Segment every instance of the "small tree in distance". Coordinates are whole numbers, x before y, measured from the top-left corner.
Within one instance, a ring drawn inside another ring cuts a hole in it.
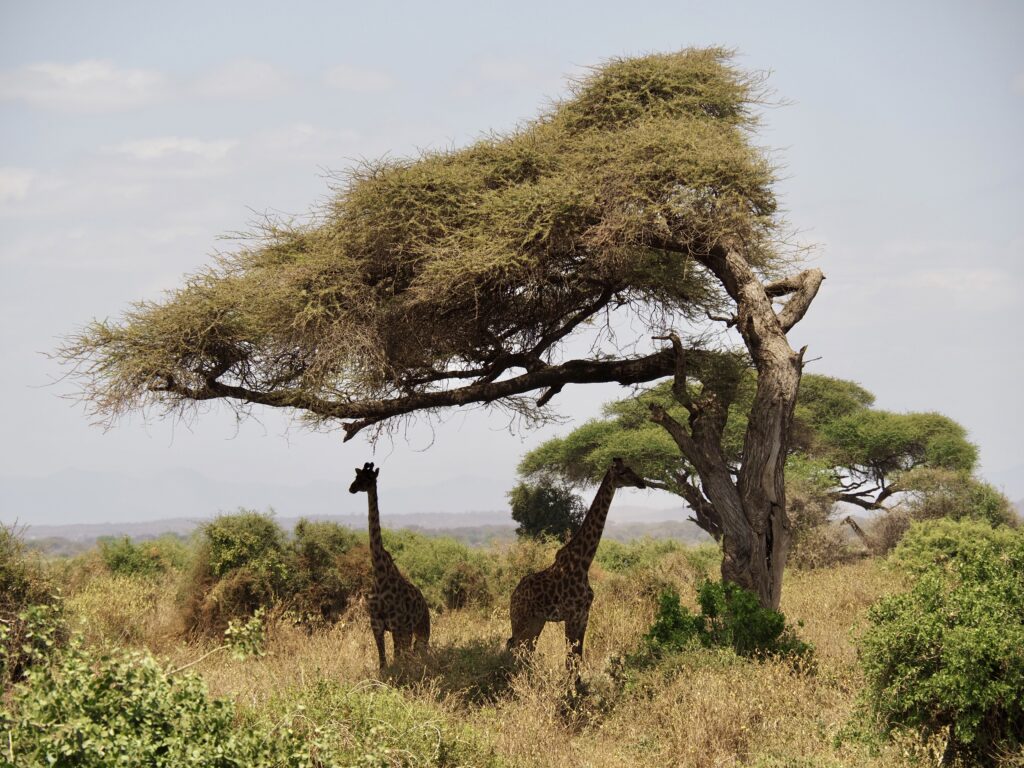
[[[547,535],[564,540],[581,524],[586,512],[586,507],[570,486],[551,477],[542,477],[534,483],[520,483],[508,493],[513,518],[518,524],[516,532],[519,537],[539,538]]]

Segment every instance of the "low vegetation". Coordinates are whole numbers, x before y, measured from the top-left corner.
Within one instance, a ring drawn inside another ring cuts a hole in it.
[[[559,541],[529,538],[483,549],[407,531],[386,531],[386,542],[402,570],[422,588],[434,612],[430,652],[379,673],[362,597],[368,582],[365,535],[328,523],[304,522],[285,532],[271,516],[242,512],[213,521],[191,542],[110,540],[71,560],[40,561],[7,531],[2,552],[4,697],[0,730],[0,751],[13,765],[266,766],[698,766],[907,766],[1021,765],[1024,625],[1024,534],[981,515],[914,522],[889,558],[844,557],[788,572],[781,613],[764,609],[752,595],[715,579],[722,551],[714,544],[690,546],[671,541],[602,542],[592,569],[594,601],[579,688],[567,693],[564,640],[557,627],[543,633],[534,662],[528,664],[506,652],[508,595],[524,574],[549,564]],[[217,605],[216,621],[196,625],[196,605]]]

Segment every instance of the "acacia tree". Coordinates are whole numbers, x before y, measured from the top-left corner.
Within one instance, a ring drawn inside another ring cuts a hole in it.
[[[802,377],[792,426],[786,477],[810,488],[827,503],[847,502],[868,510],[884,509],[896,494],[932,492],[934,488],[920,489],[925,476],[936,486],[940,479],[966,486],[976,482],[969,477],[977,462],[977,450],[967,439],[965,429],[955,421],[939,413],[897,413],[873,408],[874,396],[857,383],[811,373]],[[525,481],[538,482],[553,476],[567,483],[587,485],[598,482],[612,456],[622,456],[644,477],[649,487],[679,495],[690,507],[694,522],[717,540],[723,536],[722,521],[691,485],[696,470],[668,433],[649,420],[650,407],[660,407],[678,421],[687,421],[688,413],[673,392],[672,382],[664,382],[644,390],[638,395],[606,404],[601,418],[588,421],[564,436],[547,441],[525,455],[518,469]],[[741,376],[727,414],[721,442],[722,455],[733,473],[740,471],[748,416],[756,386],[756,374],[748,368]]]
[[[341,425],[348,439],[367,427],[384,428],[397,417],[476,402],[542,418],[551,399],[568,383],[614,382],[629,385],[673,375],[690,417],[682,424],[660,407],[651,413],[696,468],[691,487],[723,521],[726,578],[755,591],[765,605],[777,606],[788,540],[783,469],[802,364],[785,335],[804,316],[824,276],[816,269],[793,273],[783,247],[770,160],[752,141],[763,80],[737,70],[721,48],[611,61],[574,84],[567,98],[508,135],[490,136],[460,150],[427,152],[414,159],[372,162],[352,170],[313,222],[299,226],[268,225],[260,238],[200,273],[161,302],[137,304],[117,321],[94,322],[66,344],[62,353],[81,377],[84,396],[103,420],[149,406],[172,411],[210,401],[224,401],[243,411],[255,405],[291,409],[318,426]],[[732,354],[696,342],[687,329],[712,322],[736,329],[758,374],[738,471],[720,455],[725,408],[736,382]],[[616,312],[631,311],[646,324],[640,338],[614,344],[599,334],[586,357],[565,360],[568,343]],[[638,354],[651,335],[667,337],[673,344]]]

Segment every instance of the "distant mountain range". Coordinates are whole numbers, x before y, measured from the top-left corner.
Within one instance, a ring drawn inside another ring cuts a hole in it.
[[[344,482],[322,481],[299,486],[268,483],[240,483],[216,479],[191,470],[177,469],[141,476],[67,469],[42,478],[0,477],[0,521],[29,527],[37,537],[55,525],[65,531],[94,530],[96,525],[108,525],[113,533],[134,531],[185,532],[203,520],[242,508],[265,510],[272,508],[282,521],[301,517],[336,519],[359,528],[365,526],[366,498],[351,496]],[[426,486],[389,487],[381,491],[382,516],[387,527],[419,527],[430,529],[500,525],[513,526],[503,489],[490,478],[461,477]],[[686,517],[681,503],[673,508],[651,508],[616,503],[610,515],[610,522],[648,522],[681,521]]]

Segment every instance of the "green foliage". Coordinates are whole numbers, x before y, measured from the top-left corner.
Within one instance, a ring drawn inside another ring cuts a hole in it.
[[[945,733],[950,749],[974,764],[995,762],[997,755],[1021,748],[1024,739],[1024,533],[1004,528],[994,529],[979,521],[945,521],[915,525],[895,553],[896,562],[916,576],[910,591],[880,600],[869,612],[870,625],[863,638],[861,656],[867,680],[866,700],[878,724],[887,730],[909,728],[926,737]]]
[[[221,516],[203,526],[199,550],[194,564],[185,617],[187,627],[191,632],[220,635],[231,620],[248,618],[259,608],[273,605],[288,594],[288,580],[291,575],[290,555],[284,533],[270,515],[243,510],[235,514]]]
[[[587,509],[581,499],[567,486],[549,477],[542,477],[532,483],[520,483],[508,493],[512,517],[518,524],[516,531],[518,536],[537,538],[549,536],[564,540],[583,522]]]
[[[127,536],[101,538],[98,543],[101,558],[109,571],[114,574],[129,576],[143,576],[152,577],[170,570],[183,568],[187,559],[187,552],[183,543],[174,537],[166,536],[154,540],[135,543]]]
[[[381,684],[346,687],[322,678],[301,693],[301,697],[288,693],[269,703],[271,713],[287,720],[297,712],[302,715],[294,721],[304,724],[303,734],[309,754],[315,755],[315,766],[355,766],[361,768],[389,768],[393,766],[413,766],[425,768],[458,768],[465,766],[484,768],[499,768],[501,763],[484,737],[469,726],[457,723],[443,710],[408,699],[401,691]]]
[[[493,597],[489,584],[488,573],[478,562],[454,562],[448,567],[443,575],[440,587],[445,607],[449,609],[459,609],[471,606],[486,606],[490,604]]]
[[[275,587],[283,583],[288,574],[285,534],[269,514],[242,510],[234,514],[221,516],[203,526],[202,533],[206,549],[207,564],[212,575],[221,578],[238,569],[245,568]]]
[[[224,636],[234,658],[241,660],[251,657],[265,656],[265,609],[261,607],[257,609],[249,619],[244,621],[238,620],[229,621]]]
[[[856,493],[864,503],[873,503],[882,485],[916,493],[920,508],[937,517],[940,507],[971,509],[991,519],[1007,517],[1006,508],[995,491],[969,476],[977,460],[977,448],[966,439],[966,430],[950,418],[934,413],[895,413],[873,409],[874,396],[855,382],[807,373],[801,379],[786,467],[787,507],[798,562],[819,565],[844,559],[849,555],[834,532],[822,529],[842,493]],[[697,477],[668,433],[649,419],[649,405],[658,404],[680,423],[687,423],[687,410],[674,399],[671,380],[643,390],[637,396],[605,404],[602,419],[590,420],[567,435],[549,440],[523,456],[518,473],[525,479],[556,477],[574,485],[598,483],[613,456],[621,456],[651,484],[682,496],[681,477]],[[728,461],[738,465],[756,384],[755,374],[741,357],[707,356],[699,358],[703,380],[734,376],[737,383],[729,408],[721,446]],[[698,385],[691,380],[691,396],[699,395]],[[957,503],[942,500],[956,495]]]
[[[655,620],[643,640],[643,649],[635,659],[640,665],[692,646],[711,648],[732,648],[739,656],[754,657],[780,655],[807,662],[813,653],[811,646],[799,640],[791,627],[787,627],[783,613],[761,606],[756,595],[732,583],[705,580],[698,589],[699,615],[681,606],[679,594],[670,588],[659,595],[659,605]]]
[[[691,549],[672,539],[663,539],[659,540],[646,538],[626,544],[605,538],[599,544],[595,558],[596,562],[603,568],[610,571],[626,573],[641,568],[650,567],[667,554]]]
[[[371,582],[370,555],[363,536],[334,523],[299,520],[291,542],[270,515],[243,511],[236,514],[222,516],[204,526],[188,592],[186,623],[191,631],[215,635],[222,633],[231,621],[245,620],[260,608],[267,609],[277,606],[288,610],[309,627],[337,621],[354,597],[369,588]]]
[[[966,440],[966,430],[954,420],[937,413],[896,413],[866,409],[851,413],[821,425],[821,433],[825,443],[823,450],[838,466],[870,469],[875,476],[885,476],[921,465],[966,471],[972,470],[977,460],[977,448]]]
[[[954,520],[969,519],[981,520],[991,525],[1017,525],[1017,517],[1008,498],[990,484],[975,478],[963,470],[950,470],[941,468],[921,467],[907,473],[901,478],[900,485],[907,494],[908,498],[902,509],[907,516],[915,520],[946,518]]]
[[[233,706],[227,701],[209,698],[200,679],[190,675],[172,677],[147,653],[118,651],[100,655],[76,641],[44,667],[32,668],[15,690],[3,718],[5,751],[13,755],[15,764],[27,768],[57,766],[81,768],[127,767],[266,768],[273,766],[303,766],[311,764],[303,744],[287,729],[257,731],[249,728],[235,728]]]
[[[959,520],[939,519],[931,521],[913,522],[890,557],[890,562],[908,573],[918,576],[934,568],[945,569],[959,569],[965,563],[975,563],[992,554],[1009,551],[1022,534],[1008,527],[993,527],[986,522],[968,519]]]

